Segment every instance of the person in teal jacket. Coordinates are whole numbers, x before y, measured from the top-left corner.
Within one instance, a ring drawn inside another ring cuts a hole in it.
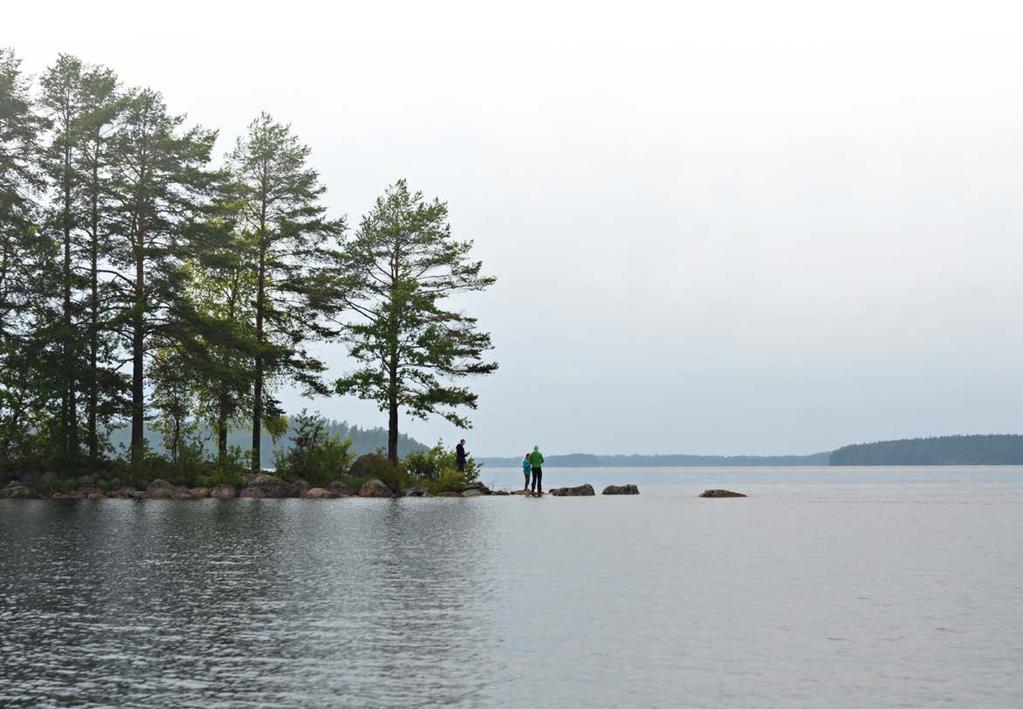
[[[524,490],[528,492],[531,472],[530,454],[526,453],[522,462],[522,469],[524,476]]]
[[[529,462],[531,467],[532,477],[532,483],[531,487],[533,494],[542,495],[542,464],[544,461],[543,455],[539,450],[538,446],[534,446],[533,452],[529,454]]]

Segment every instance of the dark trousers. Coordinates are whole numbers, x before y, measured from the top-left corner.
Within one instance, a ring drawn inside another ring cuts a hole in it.
[[[533,492],[542,492],[542,467],[532,467],[532,484],[531,488]]]

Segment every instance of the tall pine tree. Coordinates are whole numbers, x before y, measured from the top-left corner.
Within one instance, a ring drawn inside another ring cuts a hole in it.
[[[469,259],[472,241],[457,241],[451,236],[447,205],[437,200],[426,202],[421,192],[411,193],[402,179],[379,197],[373,210],[364,217],[353,239],[347,241],[343,259],[343,304],[357,317],[347,323],[343,331],[352,355],[362,367],[335,382],[336,391],[377,402],[388,415],[388,457],[394,464],[398,462],[399,410],[421,419],[436,413],[462,428],[471,424],[457,411],[461,407],[476,408],[477,395],[454,381],[470,375],[485,375],[497,370],[497,363],[483,361],[483,354],[492,347],[489,334],[476,329],[476,319],[458,311],[445,309],[443,300],[455,294],[483,290],[496,282],[493,277],[481,275],[482,262]]]
[[[181,265],[188,258],[193,227],[207,219],[208,193],[216,178],[207,168],[216,133],[198,128],[183,129],[184,117],[169,114],[160,94],[146,89],[128,94],[117,131],[111,142],[113,166],[112,195],[114,202],[109,258],[116,272],[113,282],[119,286],[114,300],[119,313],[115,321],[127,341],[131,371],[131,455],[133,468],[138,469],[144,449],[145,387],[146,358],[182,325],[182,318],[188,307],[183,298],[186,283]]]
[[[321,198],[325,190],[316,171],[307,165],[310,150],[285,126],[263,113],[251,123],[230,156],[230,167],[240,193],[240,226],[252,237],[248,261],[254,277],[254,339],[252,406],[252,469],[261,467],[261,434],[264,420],[281,412],[271,393],[273,380],[289,380],[303,385],[309,392],[328,393],[320,377],[325,366],[306,351],[306,342],[334,334],[321,319],[338,301],[327,294],[331,286],[326,274],[336,258],[335,243],[345,230],[344,220],[327,220]]]

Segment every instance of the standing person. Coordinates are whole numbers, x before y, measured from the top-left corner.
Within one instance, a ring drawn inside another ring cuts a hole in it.
[[[465,439],[461,439],[456,448],[456,462],[457,468],[460,473],[464,473],[466,465],[467,457],[465,449]]]
[[[544,461],[543,455],[539,450],[538,446],[534,446],[533,450],[529,457],[532,475],[532,484],[531,488],[533,493],[537,495],[542,495],[542,464]]]
[[[530,455],[527,451],[522,462],[522,469],[524,476],[524,491],[529,491],[530,477],[532,469],[530,459]]]

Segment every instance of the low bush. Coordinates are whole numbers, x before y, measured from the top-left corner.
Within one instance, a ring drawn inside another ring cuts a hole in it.
[[[290,438],[293,445],[285,452],[276,454],[275,463],[278,475],[289,482],[301,479],[314,486],[325,486],[334,481],[339,479],[346,473],[351,462],[350,450],[351,439],[342,440],[336,435],[330,435],[325,431],[326,421],[322,416],[308,414],[304,409],[295,419],[294,433]]]

